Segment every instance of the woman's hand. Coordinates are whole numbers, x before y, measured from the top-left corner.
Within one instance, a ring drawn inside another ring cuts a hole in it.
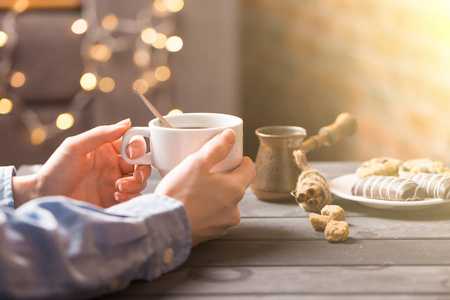
[[[66,139],[35,175],[13,177],[13,192],[16,207],[29,200],[39,197],[53,195],[63,195],[75,199],[91,203],[103,207],[108,207],[121,202],[126,201],[138,195],[146,187],[146,179],[150,176],[151,166],[135,166],[127,163],[120,157],[121,136],[131,127],[131,123],[129,119],[110,126],[100,126],[78,135]],[[128,153],[132,152],[133,156],[140,156],[145,150],[144,140],[134,140],[128,147]]]
[[[239,167],[230,173],[211,173],[210,169],[215,165],[226,158],[235,143],[235,133],[231,130],[225,130],[207,143],[197,152],[191,155],[165,176],[156,188],[155,193],[169,196],[180,201],[184,204],[189,220],[192,236],[192,245],[194,246],[204,241],[224,235],[231,226],[237,225],[240,221],[240,214],[238,208],[238,204],[243,197],[246,189],[254,179],[255,173],[254,165],[250,158],[244,157]]]

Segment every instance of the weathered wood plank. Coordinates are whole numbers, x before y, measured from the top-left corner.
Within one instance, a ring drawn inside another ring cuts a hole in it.
[[[295,202],[294,198],[285,200],[280,202],[276,202],[260,201],[248,188],[243,200],[239,203],[239,207],[242,217],[277,217],[281,218],[298,217],[308,217],[310,212],[305,211]],[[368,216],[396,218],[398,216],[410,216],[412,220],[416,219],[422,215],[425,215],[432,219],[435,216],[447,215],[450,217],[450,203],[432,206],[425,209],[411,210],[387,210],[368,207],[356,202],[335,197],[335,200],[333,204],[340,205],[345,211],[347,216],[359,216],[363,217]]]
[[[119,293],[101,298],[98,299],[119,300],[119,299],[128,300],[160,299],[171,300],[201,300],[205,299],[210,300],[262,300],[321,300],[325,299],[342,300],[358,300],[362,299],[369,300],[378,300],[382,298],[384,300],[449,300],[449,294],[440,294],[426,295],[422,294],[418,295],[397,295],[375,294],[356,294],[352,295],[346,294],[326,294],[310,295],[304,294],[282,295],[263,295],[259,294],[255,295],[241,295],[243,294],[235,295],[231,294],[225,295],[157,295],[154,297],[147,295],[128,295],[123,293]]]
[[[406,214],[396,216],[398,218],[362,217],[346,217],[349,224],[349,238],[357,240],[368,239],[374,240],[379,239],[450,239],[450,216],[445,214],[436,216],[423,214],[412,217]],[[228,233],[221,239],[230,240],[309,240],[313,239],[324,240],[324,235],[323,231],[315,231],[311,226],[308,218],[302,217],[298,218],[243,218],[239,225],[229,229]]]
[[[216,268],[212,267],[200,268],[189,268],[183,267],[162,277],[154,282],[136,282],[117,296],[168,296],[189,295],[204,296],[233,295],[237,300],[242,296],[256,296],[265,295],[278,297],[284,295],[288,297],[293,295],[316,296],[333,298],[337,295],[354,296],[393,296],[402,295],[406,297],[413,295],[432,296],[438,297],[450,294],[450,266],[438,267],[399,266],[335,267],[297,267],[236,267]]]
[[[310,213],[305,211],[297,204],[293,198],[278,202],[261,201],[255,196],[249,187],[247,190],[243,199],[239,204],[240,213],[243,218],[263,217],[276,218],[295,218],[299,217],[303,218],[307,218]],[[393,218],[400,216],[409,216],[411,220],[415,220],[419,218],[423,215],[430,219],[446,215],[450,216],[450,204],[445,204],[421,210],[393,211],[367,207],[355,202],[335,197],[335,202],[332,204],[340,205],[346,212],[346,217],[359,216],[364,217],[368,216],[384,218],[388,217]],[[147,186],[142,193],[152,193],[159,182],[158,176],[156,176],[148,181]]]
[[[187,266],[322,266],[334,266],[339,265],[358,266],[377,265],[381,266],[390,265],[431,265],[435,266],[444,265],[450,265],[450,240],[358,240],[350,239],[342,243],[331,243],[325,240],[314,240],[292,241],[281,240],[277,241],[237,241],[217,240],[206,242],[194,248],[185,264]]]

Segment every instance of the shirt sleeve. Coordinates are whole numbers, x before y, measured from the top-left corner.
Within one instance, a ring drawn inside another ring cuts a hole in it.
[[[0,298],[53,299],[91,298],[123,289],[134,279],[152,280],[182,264],[189,256],[191,244],[191,236],[187,215],[182,203],[168,197],[151,194],[147,194],[104,210],[93,205],[59,196],[47,197],[30,201],[15,210],[7,208],[0,208]]]
[[[16,176],[16,171],[14,167],[12,166],[9,166],[5,167],[0,167],[0,207],[9,207],[14,208],[14,204],[12,188],[12,176]]]

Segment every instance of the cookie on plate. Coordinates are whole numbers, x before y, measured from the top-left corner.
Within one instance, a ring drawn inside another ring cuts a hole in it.
[[[363,162],[361,166],[357,168],[356,172],[357,178],[364,178],[370,176],[378,175],[385,176],[398,176],[398,172],[400,165],[402,165],[403,161],[398,159],[385,157],[381,157],[379,158],[374,158],[370,160]]]
[[[412,175],[409,175],[401,178],[403,178],[412,180],[425,189],[427,194],[427,198],[433,198],[450,199],[450,176],[443,174],[416,174]]]
[[[441,161],[437,161],[426,158],[422,158],[420,159],[415,159],[406,161],[400,165],[398,172],[400,176],[405,176],[417,174],[441,174],[450,175],[450,169],[444,165]]]
[[[398,201],[422,200],[426,198],[426,190],[413,180],[394,176],[370,176],[364,178],[358,179],[351,189],[352,195],[374,199]]]

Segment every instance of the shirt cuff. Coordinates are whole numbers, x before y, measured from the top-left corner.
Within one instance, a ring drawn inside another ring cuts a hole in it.
[[[113,213],[123,215],[145,218],[147,227],[150,234],[151,246],[148,250],[153,252],[152,259],[149,259],[141,269],[140,275],[138,275],[136,279],[152,280],[180,266],[188,257],[190,253],[192,241],[189,222],[184,205],[180,202],[172,198],[166,196],[151,194],[147,194],[135,198],[130,201],[122,203],[106,209],[107,213]]]
[[[16,176],[16,169],[12,166],[8,166],[6,167],[0,167],[0,207],[9,207],[14,208],[14,204],[12,186],[12,176]]]

